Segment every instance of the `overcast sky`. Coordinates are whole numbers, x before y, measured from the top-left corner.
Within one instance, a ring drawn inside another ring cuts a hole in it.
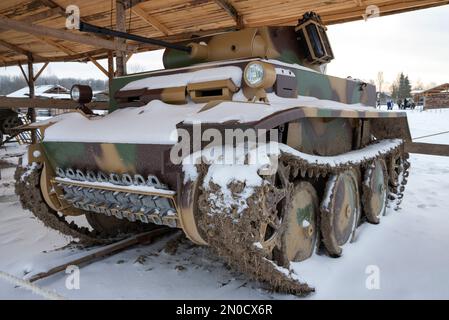
[[[349,76],[366,80],[376,80],[378,71],[383,71],[387,87],[396,77],[402,71],[408,74],[413,84],[419,81],[425,84],[449,82],[449,6],[435,8],[355,22],[337,25],[329,27],[329,36],[336,58],[328,67],[328,74],[344,77]],[[52,63],[47,68],[43,75],[55,75],[59,77],[106,78],[97,68],[90,63]],[[148,53],[136,54],[130,59],[128,67],[130,72],[158,69],[162,68],[162,50]],[[18,67],[0,68],[0,74],[21,75]],[[104,66],[106,61],[100,61]]]

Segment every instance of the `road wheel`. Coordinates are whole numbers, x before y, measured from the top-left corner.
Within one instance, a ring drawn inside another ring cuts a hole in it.
[[[377,224],[380,222],[380,218],[385,214],[387,203],[387,172],[385,162],[382,160],[374,160],[369,166],[365,172],[365,177],[363,185],[363,193],[362,202],[365,216],[370,223]]]
[[[351,240],[358,223],[360,209],[359,204],[359,198],[356,175],[351,171],[347,171],[332,176],[327,183],[326,190],[321,206],[321,229],[323,242],[330,256],[334,257],[338,257],[342,255],[342,247]]]
[[[291,198],[291,205],[289,209],[285,214],[283,218],[283,230],[281,238],[281,263],[286,266],[291,262],[299,262],[308,259],[315,251],[318,233],[318,225],[317,220],[319,207],[318,200],[314,187],[309,182],[299,182],[294,187]]]

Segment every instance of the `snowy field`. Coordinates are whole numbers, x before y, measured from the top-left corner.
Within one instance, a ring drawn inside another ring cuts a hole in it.
[[[343,257],[335,260],[325,256],[315,256],[306,262],[294,265],[295,272],[317,289],[308,299],[410,299],[425,298],[449,299],[449,179],[449,158],[417,155],[411,155],[412,168],[401,211],[390,210],[378,226],[365,224],[359,229],[356,241],[345,248]],[[270,293],[257,283],[246,280],[244,276],[229,269],[206,248],[193,245],[187,241],[181,241],[176,253],[165,252],[166,243],[180,234],[173,234],[152,245],[136,247],[80,269],[80,290],[68,290],[65,285],[67,275],[63,273],[37,282],[39,286],[49,288],[70,299],[298,299],[297,297]],[[14,194],[13,181],[14,166],[23,148],[16,145],[9,145],[0,150],[1,159],[0,202],[0,269],[21,278],[26,278],[61,263],[72,260],[87,253],[68,245],[70,240],[51,230],[47,229],[28,212],[22,210]],[[423,112],[408,111],[413,138],[448,130],[449,109]],[[0,279],[0,299],[41,299],[41,297]],[[449,134],[418,140],[449,145]],[[369,290],[366,284],[373,269],[378,277],[380,287]]]

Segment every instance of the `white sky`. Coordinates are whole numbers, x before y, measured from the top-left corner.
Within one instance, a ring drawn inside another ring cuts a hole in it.
[[[398,73],[403,72],[408,74],[413,84],[419,81],[425,84],[449,82],[449,6],[439,7],[396,15],[337,25],[329,27],[329,36],[336,58],[328,67],[328,74],[344,77],[350,76],[367,80],[375,80],[379,71],[384,71],[385,86],[394,81]],[[59,77],[99,78],[105,79],[104,75],[91,63],[52,63],[47,68],[43,75],[55,75]],[[162,50],[153,52],[137,54],[130,59],[128,67],[130,72],[158,69],[162,68]],[[20,70],[16,67],[0,68],[0,74],[21,75]],[[100,61],[101,65],[106,65],[105,61]]]

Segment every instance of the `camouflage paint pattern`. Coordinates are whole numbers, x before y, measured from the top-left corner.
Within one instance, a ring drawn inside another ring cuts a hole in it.
[[[325,156],[332,156],[344,153],[352,150],[353,144],[353,135],[354,127],[351,119],[337,118],[327,120],[322,118],[303,118],[297,122],[290,124],[289,123],[287,144],[304,153]]]
[[[108,175],[112,173],[122,174],[127,173],[132,175],[139,174],[146,176],[150,174],[154,174],[160,179],[162,183],[167,184],[171,190],[176,190],[180,167],[171,166],[169,159],[169,151],[172,146],[161,145],[125,144],[66,142],[43,142],[44,149],[51,166],[54,170],[58,167],[64,169],[71,168],[75,170],[78,169],[85,171],[90,170],[96,172],[102,171]]]
[[[237,65],[243,68],[248,64],[240,59],[253,59],[268,58],[291,64],[297,64],[311,69],[314,71],[290,68],[295,73],[297,81],[297,90],[299,95],[315,97],[319,99],[338,101],[346,104],[362,103],[374,107],[376,102],[376,88],[370,84],[362,89],[358,81],[328,76],[322,73],[319,66],[310,64],[306,58],[306,51],[297,39],[297,35],[293,27],[263,27],[256,29],[247,29],[232,33],[240,46],[252,46],[253,39],[249,38],[247,43],[242,44],[242,38],[248,35],[247,30],[255,30],[263,38],[267,48],[265,56],[239,56],[235,54],[235,50],[230,50],[228,55],[234,57],[205,66],[197,63],[204,62],[212,62],[206,58],[201,60],[197,57],[191,57],[188,53],[167,49],[164,53],[164,65],[167,70],[161,71],[140,73],[117,78],[111,81],[110,112],[119,107],[114,95],[127,84],[133,81],[154,76],[188,72],[200,69],[218,67],[224,62],[228,65]],[[210,43],[229,34],[200,38],[197,42]],[[229,50],[228,46],[224,45],[210,50]],[[240,52],[250,52],[249,48],[240,48]],[[230,64],[230,60],[236,62]]]
[[[287,27],[272,27],[250,28],[248,29],[255,30],[263,37],[268,48],[267,56],[268,58],[278,60],[285,63],[296,64],[314,69],[318,72],[320,68],[307,62],[305,50],[297,39],[298,35],[295,31],[295,27],[285,26]],[[191,66],[203,62],[207,62],[212,60],[206,59],[201,59],[198,57],[192,57],[189,53],[170,49],[166,49],[163,56],[164,67],[167,69],[179,68]],[[202,42],[208,44],[215,38],[219,37],[222,35],[220,35],[202,38],[195,42]],[[238,58],[265,58],[261,56],[241,56]],[[186,41],[181,44],[187,45],[190,43],[196,41]],[[234,32],[236,39],[240,36],[239,32]]]
[[[300,69],[289,68],[283,65],[277,65],[273,62],[273,66],[289,69],[295,74],[297,83],[297,88],[298,95],[305,96],[309,96],[324,100],[329,100],[349,104],[354,104],[361,103],[365,105],[374,107],[376,102],[376,91],[375,86],[368,84],[363,88],[361,88],[361,83],[353,80],[329,76],[318,72]],[[205,67],[188,67],[175,71],[157,71],[149,73],[145,73],[113,79],[111,86],[111,91],[110,112],[115,110],[121,105],[115,97],[116,94],[122,97],[126,96],[138,98],[145,93],[145,89],[139,90],[132,90],[126,91],[120,90],[129,83],[138,80],[148,77],[153,77],[171,74],[190,72],[206,68]],[[217,68],[224,65],[234,65],[243,68],[251,61],[256,61],[262,59],[251,59],[250,61],[242,62],[236,61],[232,64],[226,63],[218,63],[213,65],[209,65],[207,68]],[[391,116],[386,111],[382,116]],[[335,110],[333,114],[338,114],[339,110]],[[163,91],[158,95],[162,97]],[[157,99],[157,94],[152,98]]]
[[[58,142],[44,142],[44,147],[53,168],[57,167],[90,170],[100,170],[106,173],[154,174],[164,176],[160,179],[174,189],[178,186],[177,177],[179,170],[167,170],[170,145],[152,145]],[[357,81],[328,76],[318,71],[320,67],[309,65],[305,58],[306,54],[298,41],[293,27],[266,27],[257,29],[257,34],[261,36],[267,45],[267,54],[269,58],[288,63],[295,63],[315,70],[290,68],[286,65],[273,63],[277,67],[290,69],[296,76],[296,90],[299,95],[315,97],[319,99],[335,101],[347,104],[363,103],[374,107],[376,98],[375,86],[363,84]],[[295,115],[281,119],[283,123],[295,121],[301,125],[297,132],[295,147],[311,154],[333,155],[353,149],[352,140],[356,121],[350,119],[403,117],[405,114],[395,113],[379,112],[373,108],[372,111],[362,111],[303,107],[298,105]],[[149,77],[190,72],[206,68],[234,65],[244,69],[249,62],[262,59],[258,57],[240,57],[251,59],[216,62],[205,65],[194,65],[200,61],[183,56],[186,68],[139,73],[117,78],[111,82],[110,107],[111,112],[120,107],[131,107],[170,95],[179,101],[179,88],[169,88],[149,92],[145,89],[125,91],[121,89],[130,82]],[[273,115],[256,123],[234,124],[234,127],[257,127],[262,124],[270,128],[277,126],[269,120],[277,115]],[[167,50],[164,56],[164,62],[168,68],[180,65],[173,51]],[[236,33],[236,37],[251,34],[251,32]],[[206,127],[227,127],[217,123]],[[212,41],[217,35],[200,41]],[[334,140],[342,141],[335,148]],[[245,45],[241,37],[239,44]],[[315,118],[315,120],[307,120],[303,118]],[[268,92],[275,90],[268,88]],[[169,89],[176,89],[174,93]],[[226,43],[222,44],[226,48]]]

